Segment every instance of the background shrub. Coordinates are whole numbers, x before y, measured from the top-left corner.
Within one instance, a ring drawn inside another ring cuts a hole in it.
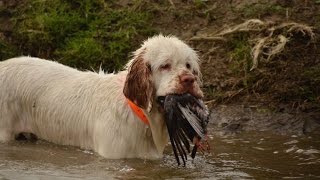
[[[0,47],[4,46],[9,48],[10,53],[6,50],[0,52],[1,61],[9,57],[7,56],[22,55],[26,55],[35,56],[58,61],[67,65],[82,69],[89,69],[87,68],[99,69],[100,66],[107,71],[111,72],[120,70],[127,61],[132,50],[137,47],[141,40],[156,33],[152,28],[149,23],[151,15],[148,12],[136,10],[133,2],[132,6],[120,7],[114,1],[92,0],[29,0],[17,6],[13,14],[14,25],[12,38],[16,40],[8,44],[0,43]]]

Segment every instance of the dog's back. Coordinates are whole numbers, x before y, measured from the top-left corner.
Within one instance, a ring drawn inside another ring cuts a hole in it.
[[[77,73],[77,70],[70,68],[54,62],[28,57],[21,57],[8,60],[0,63],[0,141],[7,141],[12,140],[17,133],[26,132],[34,133],[44,139],[49,139],[57,143],[62,143],[61,140],[65,141],[66,135],[64,132],[63,128],[70,128],[69,121],[59,118],[62,115],[59,114],[73,109],[74,104],[69,104],[62,107],[62,103],[72,103],[69,97],[63,97],[63,91],[69,91],[80,85],[78,84],[71,85],[77,78],[81,79],[81,73]],[[74,95],[74,103],[78,103],[77,96],[76,92]],[[68,136],[70,136],[70,132],[73,129],[68,129]],[[70,126],[73,128],[82,128],[80,127]],[[68,113],[65,115],[71,115],[74,113]],[[75,137],[67,137],[73,139]],[[55,133],[60,131],[60,134]],[[65,108],[64,110],[59,108]],[[69,142],[75,142],[74,140]]]
[[[94,122],[98,115],[93,115],[90,113],[99,113],[97,110],[93,111],[89,108],[95,108],[92,104],[95,94],[95,90],[92,84],[99,84],[98,74],[91,72],[82,72],[60,64],[55,62],[29,57],[21,57],[8,60],[0,63],[0,141],[7,141],[12,140],[17,133],[24,132],[34,133],[41,138],[55,143],[79,146],[84,148],[88,147],[92,147],[92,133],[95,123],[86,123],[89,118]]]

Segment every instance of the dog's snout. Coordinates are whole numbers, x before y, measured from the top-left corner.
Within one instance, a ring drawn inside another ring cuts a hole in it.
[[[180,76],[180,80],[181,84],[185,87],[191,87],[193,84],[195,80],[195,77],[192,75],[191,75],[187,74],[189,75],[184,75]]]

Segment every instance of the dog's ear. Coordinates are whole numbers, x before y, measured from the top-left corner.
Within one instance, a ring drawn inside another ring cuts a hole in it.
[[[152,72],[150,64],[146,62],[143,58],[143,53],[139,53],[141,54],[136,55],[128,68],[128,75],[127,75],[123,91],[124,95],[130,100],[140,107],[144,109],[150,110],[152,105],[153,95],[153,93]]]

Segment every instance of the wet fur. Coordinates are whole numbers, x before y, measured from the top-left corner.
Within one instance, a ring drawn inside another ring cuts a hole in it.
[[[0,62],[0,142],[7,142],[13,140],[15,136],[22,132],[35,134],[38,138],[59,144],[76,146],[94,151],[107,158],[143,158],[152,159],[161,158],[165,147],[168,141],[168,135],[166,126],[162,113],[154,100],[158,96],[182,90],[176,77],[186,72],[190,74],[196,72],[200,75],[197,55],[190,47],[175,37],[165,37],[160,35],[149,39],[142,44],[141,48],[134,52],[133,57],[127,65],[127,70],[114,74],[110,74],[90,72],[83,72],[52,61],[29,57],[19,57]],[[137,118],[128,105],[126,98],[130,99],[143,109],[149,120],[150,126],[146,125]],[[202,93],[199,87],[201,78],[197,76],[197,81],[190,91],[201,97]],[[158,70],[164,62],[172,62],[172,72],[166,72]],[[183,66],[187,60],[192,65],[193,69],[187,69]]]

